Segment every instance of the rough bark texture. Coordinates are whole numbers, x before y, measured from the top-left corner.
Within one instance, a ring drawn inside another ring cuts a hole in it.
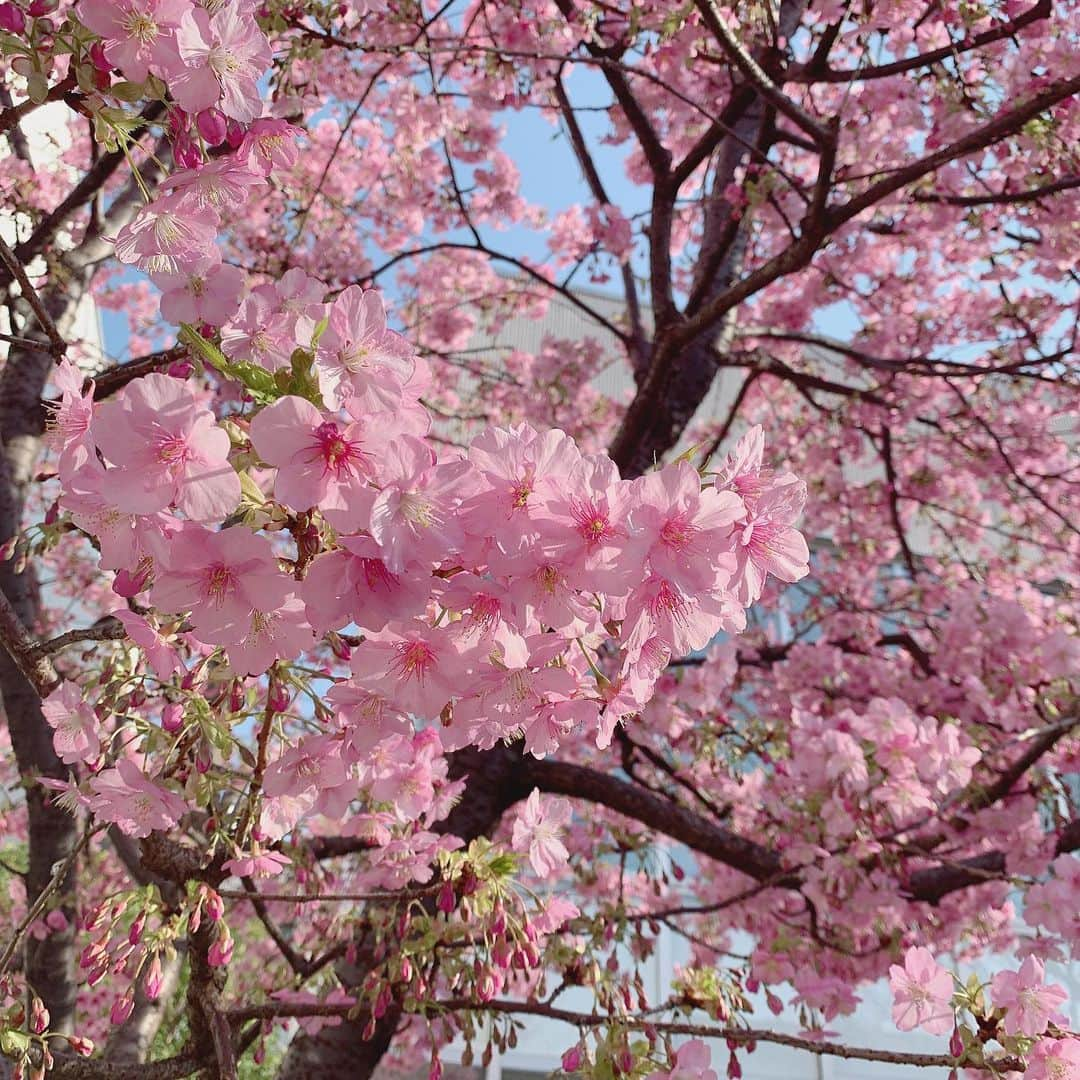
[[[15,756],[25,787],[29,834],[29,869],[25,883],[31,904],[52,881],[54,865],[70,855],[78,840],[78,823],[70,814],[50,804],[36,778],[42,776],[66,780],[69,771],[53,750],[52,731],[43,718],[39,695],[5,651],[0,651],[0,693]],[[44,342],[41,351],[13,347],[0,377],[0,545],[20,533],[26,498],[39,454],[42,429],[40,401],[53,361],[44,337],[28,316],[21,334]],[[72,867],[57,893],[55,906],[64,914],[68,925],[40,940],[28,934],[23,950],[27,980],[50,1011],[54,1031],[73,1031],[77,988],[75,960],[75,871]],[[20,570],[12,559],[0,565],[0,586],[23,626],[33,629],[39,617],[38,588],[32,563]],[[42,299],[57,325],[64,328],[73,315],[86,282],[73,279],[65,289],[53,288]],[[20,301],[10,305],[16,313],[28,314]]]

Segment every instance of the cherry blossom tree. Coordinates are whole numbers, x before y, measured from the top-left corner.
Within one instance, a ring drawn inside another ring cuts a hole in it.
[[[441,1073],[441,1050],[457,1036],[483,1062],[534,1014],[577,1028],[562,1068],[599,1077],[735,1077],[763,1041],[828,1055],[1054,1079],[1080,1077],[1080,1046],[1046,962],[1075,956],[1079,926],[1078,706],[1076,374],[1080,10],[1074,0],[686,3],[169,0],[4,0],[0,6],[5,361],[0,376],[0,686],[6,722],[0,1049],[16,1076],[116,1077],[369,1075],[384,1059]],[[897,1028],[939,1038],[938,1053],[847,1046],[826,1028],[888,977]],[[575,168],[577,203],[537,202],[510,136],[538,118]],[[661,1000],[648,995],[639,970],[663,931],[686,938],[691,958]],[[574,310],[588,332],[514,348],[506,326],[543,318],[553,305]],[[86,303],[127,322],[102,358],[77,329]],[[610,401],[593,384],[612,361],[633,377],[629,401]],[[61,111],[47,162],[27,131],[44,106]],[[972,965],[1002,951],[1017,958],[983,983]],[[761,1026],[768,1012],[797,1015],[798,1036]],[[719,416],[701,407],[717,381],[731,389]],[[586,987],[592,1008],[564,1007],[567,986]]]

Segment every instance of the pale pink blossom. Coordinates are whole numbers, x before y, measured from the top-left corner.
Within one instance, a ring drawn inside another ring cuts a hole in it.
[[[152,598],[156,607],[167,612],[190,612],[191,623],[201,639],[215,644],[238,645],[251,634],[252,612],[276,612],[296,583],[280,571],[269,540],[242,527],[232,527],[217,533],[190,526],[173,537],[162,553],[163,561],[152,590]]]
[[[665,579],[688,593],[726,585],[735,567],[731,527],[746,512],[742,500],[732,492],[718,492],[712,488],[702,488],[699,473],[686,462],[680,462],[635,480],[631,496],[633,508],[630,514],[630,549],[639,567],[647,560],[654,575]]]
[[[432,579],[426,576],[417,565],[407,566],[401,574],[391,572],[382,558],[382,552],[375,540],[367,536],[339,536],[342,549],[318,555],[310,565],[301,589],[309,620],[318,633],[340,628],[353,621],[367,633],[381,631],[390,620],[407,621],[423,613],[427,605]]]
[[[1045,983],[1045,969],[1042,960],[1029,955],[1023,962],[1017,972],[1001,971],[994,975],[991,984],[991,992],[994,1005],[1005,1010],[1003,1026],[1006,1034],[1034,1037],[1044,1033],[1048,1022],[1065,1023],[1065,1018],[1058,1010],[1069,998],[1063,986]]]
[[[905,955],[903,966],[893,964],[890,968],[890,985],[893,996],[892,1017],[899,1031],[909,1031],[919,1027],[935,1035],[947,1034],[954,1027],[955,1015],[951,1002],[954,991],[952,975],[937,963],[929,949],[920,946],[909,949]]]
[[[214,250],[220,218],[214,209],[197,205],[180,194],[163,194],[142,208],[133,220],[122,228],[116,237],[115,252],[120,263],[134,264],[147,273],[180,273]]]
[[[711,1053],[707,1044],[699,1039],[693,1039],[683,1044],[676,1053],[674,1066],[668,1071],[657,1071],[650,1074],[646,1080],[717,1080],[717,1073],[711,1067]]]
[[[449,559],[463,548],[464,534],[457,510],[468,474],[468,462],[454,461],[438,464],[434,453],[424,441],[405,434],[386,446],[380,459],[378,473],[379,491],[371,490],[359,494],[347,510],[327,510],[326,517],[339,528],[366,528],[379,545],[386,566],[392,573],[400,574],[410,562],[431,566]]]
[[[513,850],[527,854],[530,865],[538,877],[545,878],[566,867],[569,854],[560,837],[572,816],[572,810],[569,800],[561,798],[542,798],[538,789],[534,789],[515,818],[512,835]]]
[[[248,632],[240,642],[228,643],[227,651],[230,669],[241,674],[256,675],[267,671],[276,660],[297,657],[314,645],[314,634],[306,617],[303,603],[298,597],[290,596],[270,611],[257,607],[250,612]]]
[[[245,276],[239,268],[222,263],[216,253],[197,258],[178,273],[152,273],[151,278],[162,292],[160,307],[162,317],[174,324],[185,323],[200,325],[221,326],[235,314],[244,288]]]
[[[266,117],[255,119],[249,128],[238,153],[248,156],[253,166],[267,176],[276,169],[289,169],[296,163],[299,151],[295,141],[301,130],[282,119]]]
[[[387,328],[382,296],[376,291],[350,285],[337,296],[330,309],[328,326],[319,341],[315,364],[323,397],[339,406],[351,401],[356,413],[392,410],[401,402],[403,388],[414,372],[414,350],[402,336]]]
[[[1026,1080],[1080,1080],[1080,1040],[1073,1036],[1068,1038],[1056,1039],[1045,1038],[1038,1041],[1032,1049],[1028,1058],[1027,1069],[1023,1075]]]
[[[160,679],[167,679],[176,672],[183,671],[184,667],[179,654],[144,617],[125,607],[113,611],[112,615],[122,623],[128,637],[142,649],[151,668]]]
[[[216,105],[227,116],[242,122],[254,121],[263,110],[257,82],[270,66],[272,55],[268,40],[251,14],[242,11],[234,4],[223,4],[211,14],[200,8],[191,9],[180,22],[178,33],[179,52],[187,67],[172,74],[168,86],[185,112],[196,113]]]
[[[154,831],[164,831],[175,825],[186,811],[186,803],[177,794],[147,778],[137,766],[127,758],[120,758],[115,766],[90,779],[90,806],[97,818],[117,825],[121,831],[130,836],[145,837]]]
[[[119,398],[100,405],[93,428],[99,449],[114,467],[108,473],[108,494],[114,506],[127,513],[148,514],[174,505],[193,521],[216,521],[228,516],[240,500],[240,481],[228,458],[230,446],[228,434],[216,423],[213,413],[197,401],[185,382],[156,372],[131,382]]]
[[[297,396],[285,396],[259,412],[251,422],[250,431],[252,443],[262,459],[277,468],[274,490],[276,500],[294,510],[306,511],[315,506],[337,512],[339,519],[352,517],[351,508],[362,499],[374,471],[372,452],[375,442],[361,423],[340,424],[322,413],[310,402]]]
[[[61,392],[60,398],[46,403],[48,409],[47,430],[49,445],[59,454],[58,471],[65,482],[77,468],[85,464],[93,452],[94,444],[91,428],[94,408],[93,399],[94,384],[92,380],[84,392],[85,377],[78,367],[65,358],[54,367],[51,381]]]
[[[136,83],[145,82],[150,71],[165,77],[175,62],[175,47],[172,40],[182,17],[191,8],[191,0],[81,0],[75,9],[84,25],[103,39],[105,56],[109,62],[119,68],[127,79]]]
[[[426,719],[436,719],[452,697],[465,691],[462,680],[469,667],[469,656],[445,627],[433,628],[417,622],[394,631],[388,630],[368,638],[354,650],[351,661],[354,683],[361,688],[378,693],[404,710]]]
[[[80,761],[89,762],[97,758],[101,749],[96,720],[92,707],[84,701],[77,685],[69,681],[65,682],[42,701],[41,709],[46,721],[53,730],[53,745],[61,760],[70,765]]]

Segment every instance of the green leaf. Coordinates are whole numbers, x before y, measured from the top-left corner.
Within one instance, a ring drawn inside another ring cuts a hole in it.
[[[144,96],[145,88],[143,84],[126,81],[121,81],[110,86],[109,93],[120,100],[127,102],[134,102],[139,100]]]
[[[231,361],[211,342],[205,339],[190,324],[182,323],[179,340],[197,355],[202,361],[222,374],[242,384],[257,404],[268,405],[283,395],[277,385],[273,374],[261,366],[245,361]]]

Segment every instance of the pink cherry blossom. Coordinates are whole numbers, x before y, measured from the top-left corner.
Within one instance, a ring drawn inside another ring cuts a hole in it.
[[[172,74],[168,85],[179,103],[188,113],[196,113],[215,105],[228,117],[245,123],[256,119],[262,108],[257,81],[270,64],[271,54],[269,43],[253,17],[233,4],[219,6],[212,15],[200,8],[189,10],[181,21],[178,32],[179,53],[187,67]]]
[[[258,413],[251,423],[251,442],[264,461],[277,467],[274,489],[276,499],[293,510],[306,511],[317,505],[325,511],[336,510],[338,520],[351,517],[350,508],[362,499],[375,468],[373,453],[376,442],[360,423],[340,424],[328,418],[306,399],[287,395]]]
[[[124,834],[136,837],[145,837],[154,831],[167,830],[177,823],[186,810],[186,804],[177,794],[147,778],[133,762],[126,758],[120,758],[115,766],[90,779],[90,807],[101,820],[116,824]]]
[[[162,290],[161,311],[163,317],[173,323],[207,324],[213,326],[221,326],[236,313],[244,285],[244,274],[239,268],[221,263],[217,255],[203,255],[192,262],[179,273],[152,273],[152,280]]]
[[[465,690],[463,679],[468,669],[470,658],[457,641],[445,628],[432,628],[416,622],[397,631],[388,630],[368,638],[354,650],[351,662],[354,683],[361,688],[378,693],[401,708],[420,717],[436,719],[450,699]]]
[[[646,644],[656,637],[674,655],[683,655],[705,648],[718,632],[740,632],[745,626],[745,612],[730,593],[717,589],[684,592],[677,583],[652,573],[639,587],[631,591],[626,607],[626,616],[622,630],[631,658],[636,659]]]
[[[414,371],[414,351],[404,338],[387,328],[385,311],[380,293],[372,290],[364,291],[358,286],[349,286],[334,300],[330,310],[328,327],[320,339],[316,356],[316,367],[324,399],[339,405],[351,400],[359,412],[376,412],[394,408],[401,400],[403,387]]]
[[[390,572],[382,557],[382,552],[375,540],[367,536],[346,536],[338,538],[343,549],[325,553],[317,557],[309,567],[302,588],[308,618],[318,632],[340,628],[352,621],[369,633],[383,630],[391,620],[406,622],[423,613],[428,601],[431,584],[416,572],[417,567],[408,567],[401,575]]]
[[[219,223],[218,213],[211,208],[198,206],[181,194],[161,195],[142,209],[130,224],[124,226],[117,235],[115,249],[118,260],[126,264],[134,264],[147,273],[180,274],[213,251]]]
[[[71,764],[82,761],[89,762],[97,758],[101,749],[96,720],[92,707],[84,701],[77,685],[66,680],[42,702],[42,711],[48,724],[53,730],[53,744],[62,761]]]
[[[240,148],[240,154],[248,156],[253,166],[265,174],[269,174],[276,169],[288,169],[296,163],[298,156],[296,141],[300,131],[285,120],[269,117],[261,117],[251,124]]]
[[[910,1031],[919,1026],[932,1034],[940,1035],[948,1033],[953,1027],[955,1019],[951,1002],[954,990],[952,976],[936,962],[929,949],[921,946],[909,949],[905,955],[903,966],[893,964],[890,968],[890,985],[893,996],[892,1014],[894,1023],[901,1031]]]
[[[50,411],[47,421],[49,443],[59,454],[58,470],[65,479],[86,462],[93,451],[94,443],[91,431],[93,412],[93,381],[84,392],[85,377],[78,367],[65,358],[54,369],[52,382],[61,392],[60,400],[47,402]]]
[[[163,611],[190,612],[191,623],[202,639],[218,644],[239,645],[251,634],[252,612],[275,612],[293,589],[292,579],[280,571],[269,540],[242,527],[233,527],[216,533],[196,527],[189,527],[173,537],[161,555],[162,564],[152,590],[153,603]]]
[[[229,642],[227,652],[230,666],[237,673],[253,675],[264,673],[278,659],[294,657],[311,648],[314,642],[312,629],[306,618],[303,602],[297,597],[289,596],[279,604],[267,611],[257,607],[250,612],[248,632],[239,642]],[[273,604],[275,594],[270,594],[266,603]]]
[[[560,839],[561,830],[568,825],[572,815],[572,809],[568,799],[556,798],[542,799],[538,789],[534,789],[514,820],[512,842],[514,849],[527,854],[531,867],[538,877],[545,878],[564,868],[570,855]]]
[[[1073,1036],[1069,1038],[1053,1039],[1049,1038],[1040,1040],[1032,1049],[1028,1059],[1027,1069],[1024,1074],[1026,1080],[1080,1080],[1080,1040]]]
[[[735,494],[702,487],[699,475],[688,463],[680,462],[635,480],[631,497],[633,508],[630,515],[631,538],[630,545],[638,565],[647,560],[654,574],[688,591],[711,588],[724,583],[735,566],[732,538],[732,525],[745,511],[743,501]]]
[[[430,566],[451,558],[463,547],[464,535],[457,511],[468,475],[468,463],[454,460],[441,465],[427,443],[405,434],[386,447],[379,462],[378,479],[381,491],[365,491],[348,510],[328,510],[326,517],[341,527],[366,527],[378,544],[387,567],[392,573],[400,574],[410,562]]]
[[[131,382],[119,399],[102,403],[95,418],[94,436],[101,451],[114,467],[108,474],[108,490],[114,505],[123,511],[144,515],[174,505],[193,521],[218,521],[234,509],[240,498],[240,480],[228,460],[229,439],[208,408],[198,404],[190,389],[179,379],[155,373]]]
[[[1061,985],[1045,983],[1045,968],[1041,960],[1029,955],[1023,962],[1017,972],[1001,971],[994,975],[991,981],[991,992],[994,1005],[1005,1010],[1004,1029],[1006,1034],[1035,1037],[1042,1034],[1048,1022],[1064,1023],[1065,1019],[1058,1011],[1067,1000],[1068,994]]]
[[[76,8],[78,16],[87,27],[103,39],[105,55],[109,62],[120,68],[127,79],[137,83],[145,81],[151,69],[158,75],[167,76],[175,52],[171,40],[182,17],[191,7],[191,0],[81,0]]]
[[[152,669],[159,678],[166,679],[171,675],[185,668],[177,650],[142,616],[125,607],[113,611],[112,615],[122,623],[126,633],[143,651]]]
[[[698,1038],[684,1043],[676,1053],[674,1067],[668,1071],[657,1071],[649,1074],[648,1080],[717,1080],[717,1073],[711,1067],[711,1053],[707,1044]]]

